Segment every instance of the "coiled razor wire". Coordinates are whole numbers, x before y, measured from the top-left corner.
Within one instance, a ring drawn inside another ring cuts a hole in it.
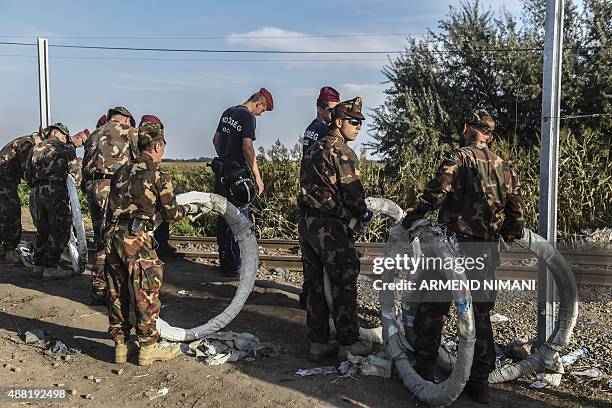
[[[560,303],[557,322],[553,332],[547,340],[534,354],[518,363],[498,368],[489,375],[489,383],[495,383],[509,381],[534,372],[549,371],[562,374],[564,370],[558,353],[569,344],[578,315],[578,298],[575,277],[568,263],[554,246],[541,236],[528,229],[524,229],[524,234],[522,239],[515,241],[521,246],[532,252],[546,266],[553,276],[559,292]]]
[[[232,321],[244,305],[254,286],[259,264],[258,245],[250,221],[232,204],[225,198],[215,193],[193,192],[176,195],[178,204],[186,204],[191,203],[201,205],[204,209],[203,213],[212,212],[223,216],[239,244],[241,258],[240,281],[236,292],[230,304],[226,309],[203,325],[189,329],[185,329],[172,326],[159,317],[157,321],[157,328],[162,338],[172,341],[193,341],[220,330]]]
[[[459,396],[469,378],[475,342],[475,333],[471,294],[466,284],[460,284],[458,289],[452,291],[454,301],[457,311],[458,333],[458,356],[449,377],[443,383],[435,384],[425,380],[413,369],[405,351],[412,349],[403,331],[401,312],[396,318],[395,305],[395,292],[387,289],[379,292],[386,356],[392,360],[402,382],[418,399],[436,407],[448,406]],[[431,222],[423,220],[414,224],[410,232],[401,225],[394,226],[390,231],[389,238],[385,247],[385,256],[394,258],[398,255],[409,254],[408,245],[416,237],[427,244],[428,251],[427,256],[445,259],[457,257],[456,246],[448,238],[442,228]],[[467,276],[450,268],[443,268],[443,272],[448,280],[465,281]],[[393,268],[383,270],[382,279],[385,284],[393,283],[397,271]],[[416,281],[419,277],[419,273],[407,276],[409,281]],[[401,308],[414,311],[414,305],[408,305]],[[408,297],[404,296],[403,301],[408,301]]]
[[[442,384],[433,384],[424,380],[413,370],[406,354],[407,350],[413,350],[412,346],[415,336],[412,328],[419,300],[415,292],[412,299],[404,292],[400,316],[395,317],[395,294],[391,291],[385,290],[380,292],[385,350],[388,357],[392,358],[403,383],[417,398],[434,406],[446,406],[453,402],[463,389],[469,376],[473,354],[474,339],[473,314],[464,307],[469,300],[469,290],[462,294],[453,292],[454,299],[457,306],[459,340],[457,359],[442,346],[439,350],[438,364],[452,375]],[[559,373],[563,373],[563,366],[560,360],[559,351],[568,345],[576,322],[578,312],[577,289],[574,275],[566,261],[553,245],[532,231],[525,228],[523,238],[515,242],[532,252],[552,273],[559,290],[560,304],[557,325],[548,340],[530,357],[518,363],[497,368],[489,376],[489,383],[496,383],[513,380],[530,373],[545,371]],[[428,256],[456,257],[452,242],[438,226],[430,221],[421,220],[414,223],[410,232],[398,225],[392,229],[385,250],[385,256],[393,256],[409,252],[408,243],[412,241],[412,255],[418,257],[420,249],[419,241],[426,243],[431,252]],[[386,270],[382,276],[385,283],[393,282],[396,270]],[[418,282],[422,274],[418,271],[408,277],[409,281]],[[444,270],[448,279],[457,279],[450,270]]]

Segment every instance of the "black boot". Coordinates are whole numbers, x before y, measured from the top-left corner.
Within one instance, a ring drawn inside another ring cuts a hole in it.
[[[106,290],[93,289],[90,291],[89,304],[89,305],[94,306],[98,305],[102,306],[106,306],[108,303]]]
[[[156,251],[160,255],[172,255],[176,253],[178,249],[175,247],[171,245],[166,242],[165,244],[160,244]]]
[[[490,398],[489,387],[489,383],[477,383],[468,381],[463,391],[463,393],[471,398],[472,400],[481,404],[490,404],[491,399]]]

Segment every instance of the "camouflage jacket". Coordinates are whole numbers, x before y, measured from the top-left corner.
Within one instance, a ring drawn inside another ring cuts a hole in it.
[[[24,178],[24,173],[26,169],[26,165],[30,155],[32,148],[36,143],[35,139],[39,137],[38,133],[33,133],[33,134],[20,137],[12,141],[3,148],[0,152],[0,179],[3,183],[12,183],[16,185],[19,184],[20,179]]]
[[[137,130],[131,126],[112,120],[94,131],[87,140],[84,146],[84,156],[82,165],[83,181],[90,180],[96,174],[111,177],[126,163],[135,160],[138,156],[137,137]]]
[[[110,192],[107,203],[105,224],[109,226],[120,220],[140,219],[146,222],[151,230],[155,222],[156,213],[160,213],[164,219],[168,221],[179,220],[186,215],[185,207],[177,203],[174,192],[171,177],[165,173],[147,155],[142,155],[133,162],[126,164],[120,168],[111,182]]]
[[[74,146],[56,139],[47,139],[32,148],[25,172],[25,179],[31,187],[41,182],[60,182],[64,183],[68,174],[78,167],[76,153]],[[74,173],[72,177],[77,177]]]
[[[365,202],[365,195],[358,167],[358,160],[353,150],[349,148],[342,137],[333,131],[326,136],[322,138],[310,147],[302,160],[300,174],[300,184],[301,190],[297,200],[300,208],[305,210],[314,209],[347,222],[354,218],[360,221],[367,210]]]
[[[454,150],[444,160],[435,178],[428,183],[414,212],[422,214],[440,208],[439,221],[449,225],[460,236],[489,240],[493,239],[500,233],[505,239],[513,239],[521,236],[524,223],[523,213],[524,209],[520,186],[517,176],[509,164],[489,150],[485,142],[476,142],[467,146]],[[503,211],[504,220],[500,227],[500,215]]]

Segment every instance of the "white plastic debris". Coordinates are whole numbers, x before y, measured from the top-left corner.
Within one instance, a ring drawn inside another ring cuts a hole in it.
[[[233,362],[245,358],[254,358],[264,355],[274,355],[276,352],[273,346],[269,344],[262,344],[257,337],[249,333],[237,333],[229,331],[225,332],[222,331],[211,334],[200,340],[191,343],[186,354],[200,358],[206,365],[220,365],[228,362]]]
[[[534,381],[534,382],[530,384],[530,388],[534,388],[539,389],[547,387],[549,385],[547,382],[537,380],[539,381]]]
[[[599,324],[597,320],[589,319],[588,319],[584,321],[585,324],[590,326],[591,325]]]
[[[35,343],[40,341],[44,341],[48,339],[48,337],[44,331],[40,329],[33,329],[30,331],[26,331],[24,335],[24,340],[26,344],[28,344]]]
[[[580,348],[578,349],[573,351],[561,357],[561,362],[562,362],[564,366],[571,365],[583,357],[587,355],[588,352],[586,348]]]
[[[295,374],[302,377],[306,376],[323,375],[334,374],[338,374],[339,372],[337,368],[332,366],[328,366],[326,367],[320,367],[308,369],[298,369]]]
[[[358,375],[373,376],[377,376],[385,378],[390,378],[391,374],[392,362],[385,358],[383,354],[373,354],[366,357],[358,356],[349,356],[348,360],[341,363],[338,370],[342,376],[349,376],[354,377]]]
[[[180,290],[176,293],[182,296],[191,296],[191,293],[189,291],[185,290]]]
[[[601,377],[603,375],[602,371],[596,368],[592,368],[587,370],[579,371],[574,371],[570,372],[571,375],[588,377],[595,378]]]
[[[494,313],[496,314],[490,316],[490,321],[493,322],[500,322],[509,321],[509,319],[508,317],[498,313]]]
[[[165,396],[168,394],[169,390],[166,386],[162,388],[158,389],[157,390],[153,389],[150,390],[145,393],[145,396],[147,396],[149,400],[153,400],[157,398]]]

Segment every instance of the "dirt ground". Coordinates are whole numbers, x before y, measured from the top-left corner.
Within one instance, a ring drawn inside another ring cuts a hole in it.
[[[0,406],[43,406],[106,407],[110,406],[157,407],[183,406],[188,407],[398,407],[426,406],[412,398],[410,393],[395,379],[384,379],[376,377],[340,378],[333,376],[300,377],[294,374],[297,369],[339,364],[338,358],[317,364],[307,361],[308,343],[305,338],[305,311],[299,308],[296,293],[298,289],[288,283],[269,287],[256,286],[243,309],[227,329],[238,332],[248,332],[277,347],[279,356],[208,367],[192,357],[180,357],[172,361],[140,367],[132,361],[122,365],[113,364],[113,343],[107,332],[108,321],[105,307],[87,305],[90,277],[88,273],[67,280],[45,282],[31,277],[28,268],[3,264],[0,260],[0,388],[37,388],[74,390],[74,395],[62,402],[0,402]],[[182,327],[192,327],[202,324],[225,308],[233,298],[238,282],[222,276],[216,267],[182,259],[172,259],[166,264],[161,299],[163,305],[161,315],[170,324]],[[492,386],[492,407],[572,407],[585,406],[610,407],[609,402],[558,389],[531,390],[525,380],[512,383]],[[31,329],[42,329],[52,337],[82,352],[66,359],[54,359],[43,354],[41,348],[25,344],[22,334]],[[481,406],[461,397],[452,407],[477,407]],[[170,389],[167,395],[150,400],[151,393],[164,387]],[[189,291],[190,297],[176,293],[182,289]]]
[[[104,307],[87,306],[89,276],[85,275],[62,281],[43,282],[31,277],[26,268],[0,265],[0,383],[3,387],[56,388],[76,389],[76,394],[60,406],[102,406],[164,407],[168,406],[253,407],[297,407],[334,406],[407,407],[421,405],[411,399],[410,393],[394,379],[387,380],[375,377],[337,380],[332,376],[302,378],[293,374],[297,369],[317,366],[306,359],[308,343],[305,339],[305,312],[298,307],[297,298],[292,291],[257,287],[249,297],[247,305],[227,329],[239,332],[245,331],[277,346],[280,352],[277,358],[267,358],[208,367],[194,358],[184,357],[146,367],[140,367],[131,362],[119,366],[111,363],[113,356],[112,342],[107,333],[107,319]],[[167,263],[162,296],[162,317],[173,325],[190,327],[201,324],[225,308],[234,296],[237,281],[224,278],[215,268],[184,260],[173,260]],[[554,390],[534,391],[519,383],[494,387],[492,407],[605,406],[595,401],[581,400]],[[55,360],[42,354],[39,348],[25,344],[19,335],[36,328],[41,329],[70,347],[79,349],[83,353],[66,360]],[[164,387],[170,388],[166,396],[150,400],[146,393]],[[458,407],[479,406],[461,398],[452,405]],[[176,293],[183,288],[190,291],[192,296],[182,296]],[[49,403],[30,403],[29,406],[47,406]],[[331,365],[340,362],[333,359],[321,365]]]

